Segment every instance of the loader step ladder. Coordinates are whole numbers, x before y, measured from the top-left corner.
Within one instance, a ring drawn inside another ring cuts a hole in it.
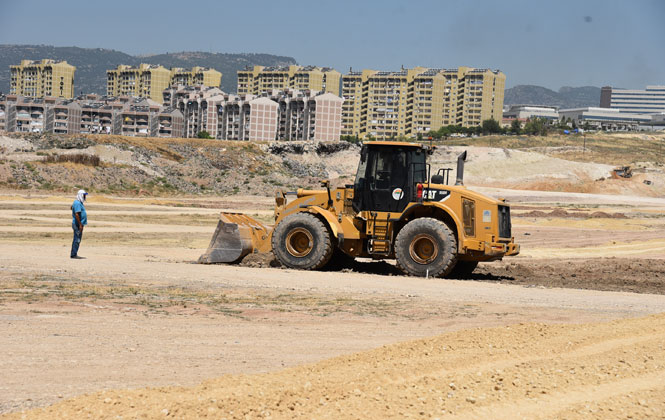
[[[391,238],[392,234],[392,224],[390,221],[390,213],[388,213],[385,219],[381,218],[378,218],[378,212],[372,212],[369,222],[368,231],[370,238],[368,241],[368,253],[375,255],[387,256],[391,253],[392,247],[392,242]]]

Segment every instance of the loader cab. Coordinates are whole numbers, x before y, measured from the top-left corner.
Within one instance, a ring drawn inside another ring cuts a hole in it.
[[[402,212],[410,202],[415,201],[416,185],[427,181],[427,166],[426,162],[428,149],[420,144],[396,142],[370,142],[364,144],[361,150],[360,161],[354,185],[354,192],[353,207],[356,212],[365,211]]]

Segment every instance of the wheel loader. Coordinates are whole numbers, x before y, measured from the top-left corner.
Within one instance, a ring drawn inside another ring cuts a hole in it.
[[[451,169],[439,169],[434,175],[427,159],[435,148],[423,144],[385,141],[372,141],[363,144],[354,184],[332,190],[329,181],[323,181],[321,190],[298,189],[294,192],[277,191],[274,213],[275,225],[271,228],[243,214],[223,212],[208,249],[200,258],[198,263],[237,263],[250,253],[273,252],[280,264],[294,269],[315,270],[348,258],[394,259],[398,268],[406,274],[414,276],[463,278],[471,274],[479,262],[496,260],[519,254],[519,248],[511,234],[510,208],[503,199],[496,200],[467,189],[462,183],[466,151],[458,157],[455,185],[448,185]]]

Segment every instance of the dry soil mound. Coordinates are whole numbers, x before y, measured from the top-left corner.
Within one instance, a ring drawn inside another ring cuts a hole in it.
[[[609,179],[614,165],[566,160],[535,151],[528,151],[499,148],[458,146],[448,147],[442,146],[437,149],[431,160],[433,173],[443,167],[454,168],[450,178],[454,181],[457,156],[463,151],[467,151],[464,179],[467,184],[477,186],[490,186],[503,188],[551,191],[658,196],[665,192],[665,176],[661,170],[648,173],[640,173],[629,179]],[[645,185],[644,180],[650,181],[652,185]]]
[[[174,387],[103,392],[75,398],[47,408],[6,416],[10,418],[109,418],[277,418],[381,419],[392,418],[483,418],[504,419],[527,418],[607,419],[612,418],[662,418],[665,408],[665,314],[651,317],[598,324],[576,325],[523,324],[499,328],[466,330],[433,338],[387,346],[374,350],[263,375],[228,375],[191,388]]]
[[[0,137],[0,153],[4,155],[0,162],[0,184],[14,189],[77,190],[79,185],[93,192],[163,195],[176,193],[228,195],[245,194],[272,196],[276,189],[317,188],[321,179],[330,179],[335,187],[352,183],[359,158],[359,146],[345,142],[281,142],[263,143],[192,139],[135,138],[118,136],[68,136],[49,134],[12,134]],[[443,167],[455,168],[457,155],[465,150],[469,151],[464,180],[470,185],[519,189],[655,196],[665,194],[665,175],[660,167],[637,173],[631,179],[609,179],[613,165],[566,160],[537,151],[482,147],[438,145],[431,161],[432,173]],[[98,156],[100,164],[92,166],[43,162],[47,156],[58,157],[71,154]],[[450,173],[453,183],[456,175]]]

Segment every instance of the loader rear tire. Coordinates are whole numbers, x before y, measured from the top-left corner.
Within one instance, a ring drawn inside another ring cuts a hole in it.
[[[273,252],[280,263],[286,267],[305,270],[315,270],[324,266],[331,258],[333,251],[331,236],[327,228],[318,218],[311,214],[301,212],[286,217],[276,226],[272,236],[272,244]]]
[[[423,217],[411,221],[404,226],[397,235],[395,246],[395,252],[398,268],[407,275],[423,277],[427,276],[436,277],[447,275],[453,268],[457,260],[457,242],[455,236],[446,224],[436,219]]]

